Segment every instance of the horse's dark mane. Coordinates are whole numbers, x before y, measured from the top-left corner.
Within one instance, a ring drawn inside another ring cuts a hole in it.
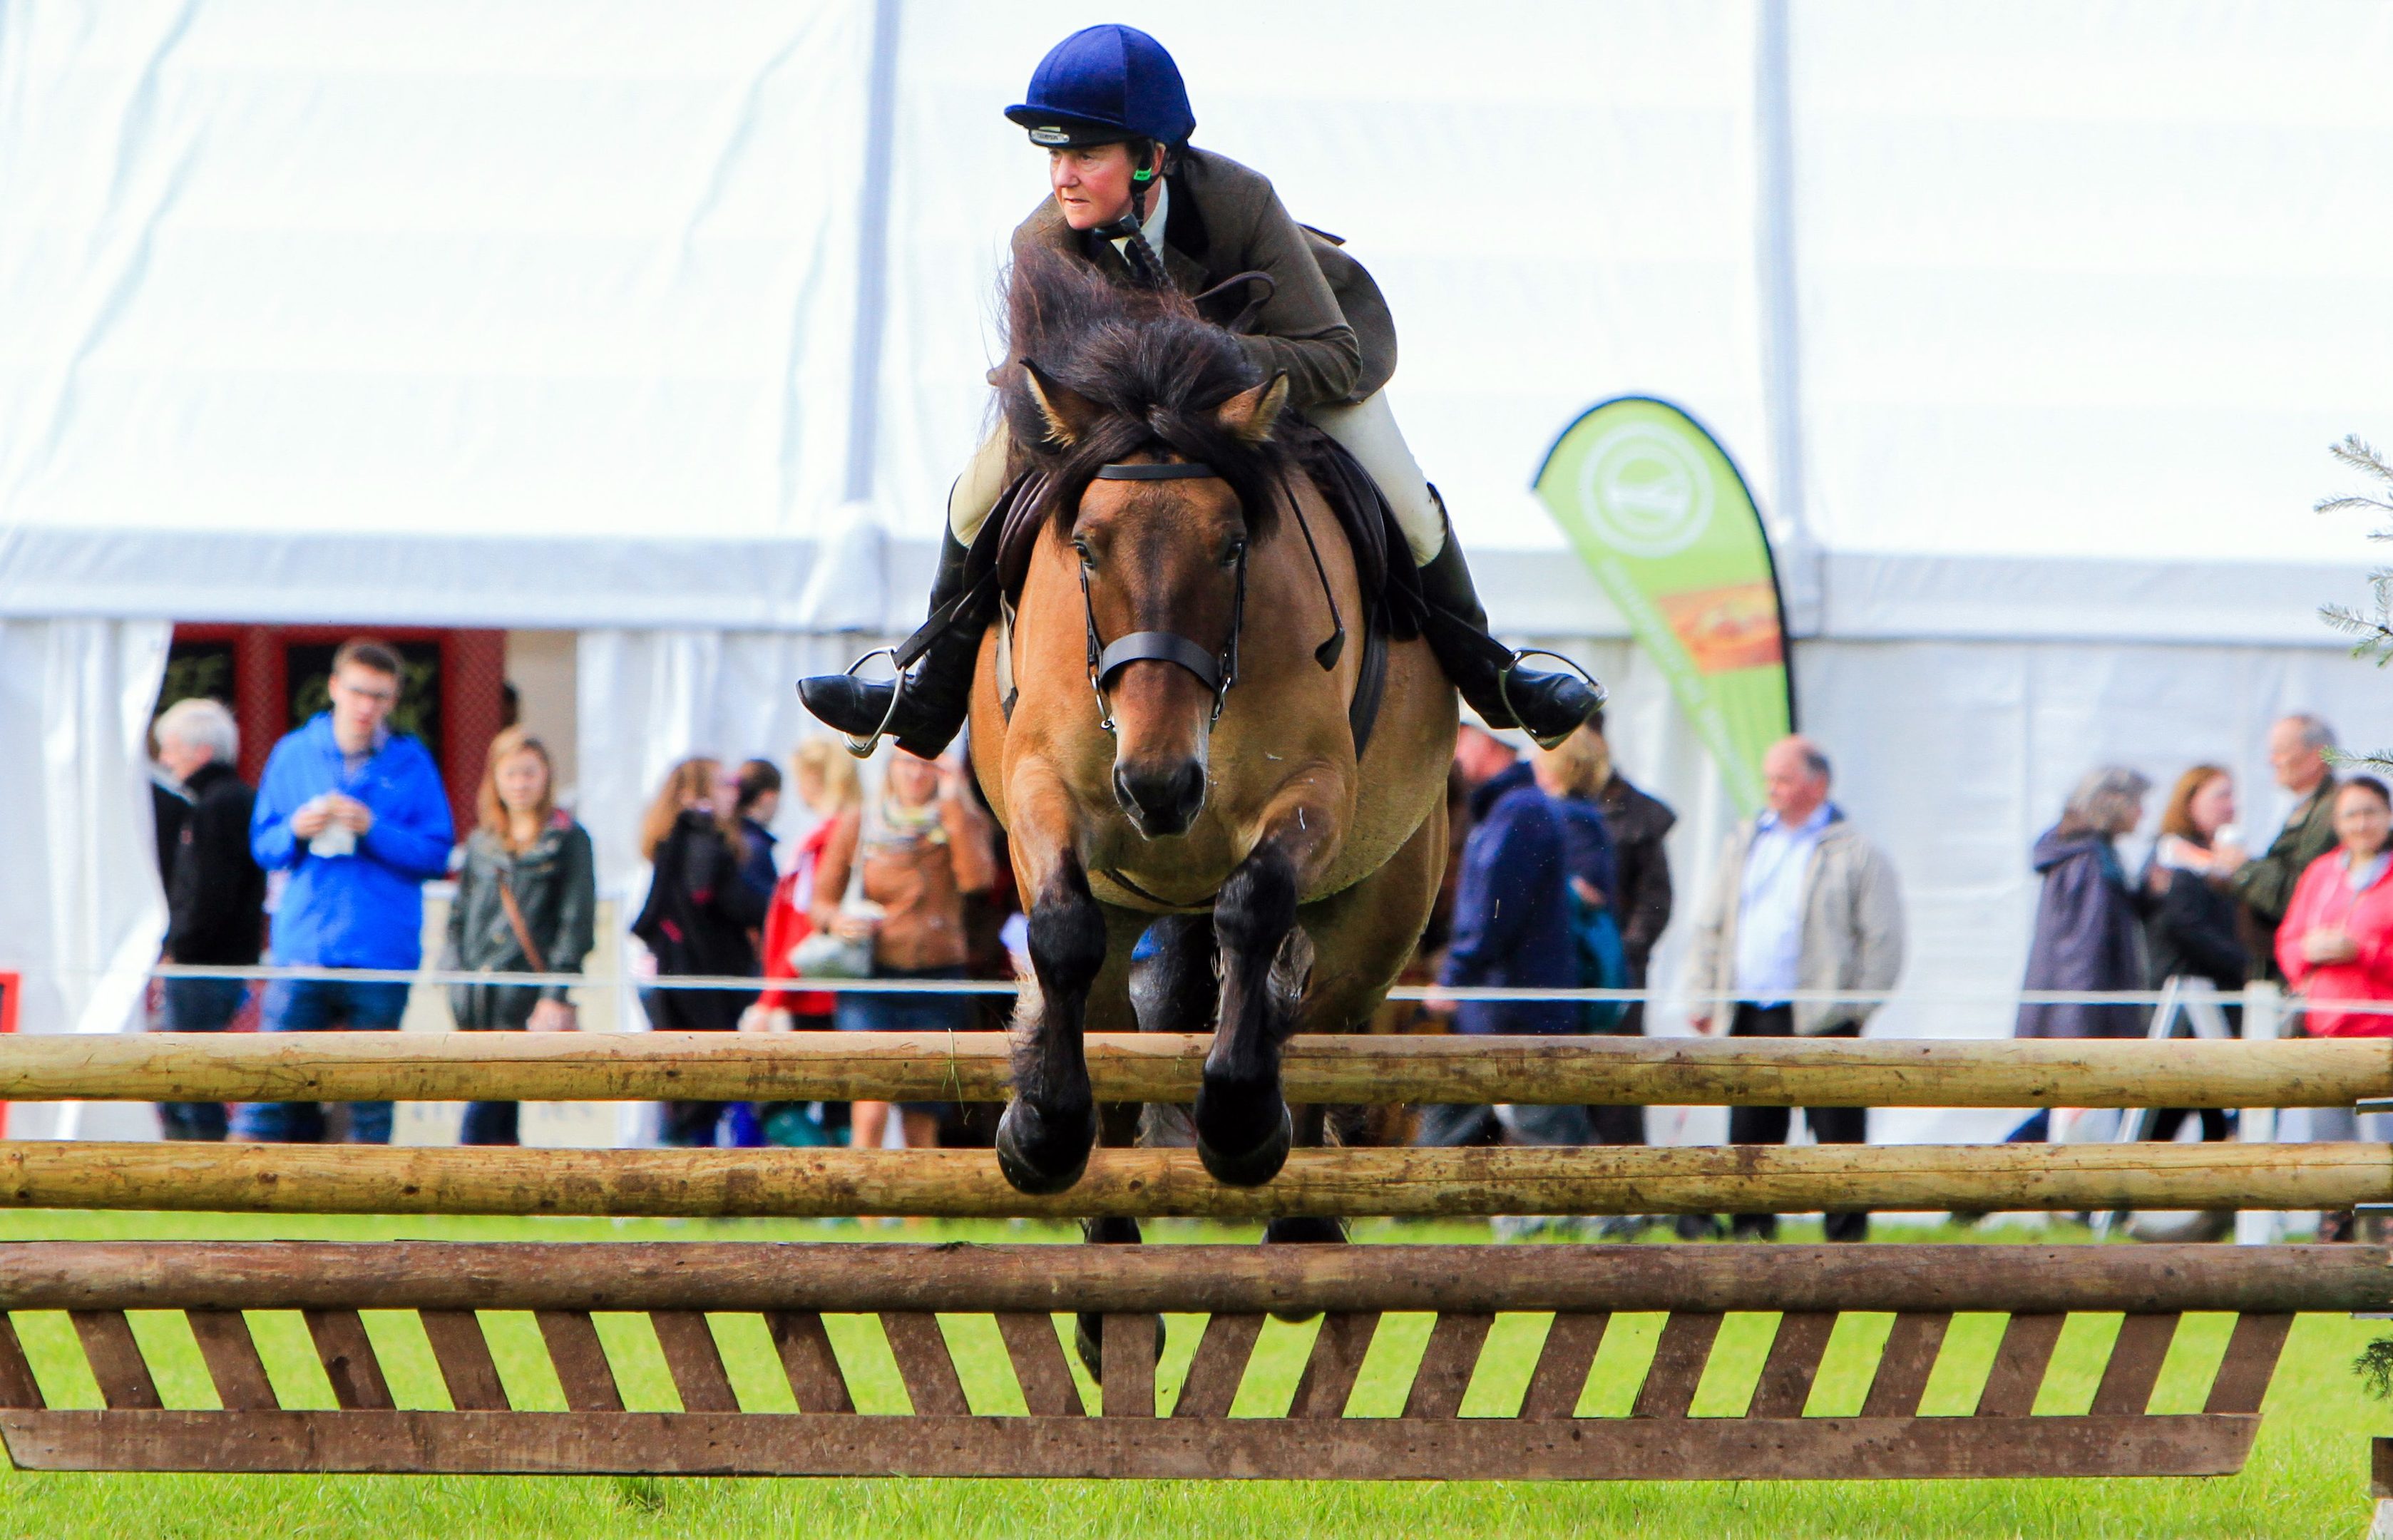
[[[1068,527],[1097,468],[1145,452],[1170,453],[1214,467],[1238,497],[1252,539],[1265,539],[1279,515],[1290,441],[1314,432],[1292,413],[1284,413],[1272,441],[1249,442],[1217,425],[1213,414],[1229,398],[1263,383],[1263,376],[1233,333],[1203,320],[1186,296],[1118,285],[1088,265],[1036,249],[1019,256],[1008,279],[1007,365],[995,375],[1009,432],[1013,469],[1038,468],[1049,476],[1048,511],[1060,527]],[[1021,364],[1027,358],[1045,377],[1096,403],[1105,414],[1068,449],[1053,440]]]

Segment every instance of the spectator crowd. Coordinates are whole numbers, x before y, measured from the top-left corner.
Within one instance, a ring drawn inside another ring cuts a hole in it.
[[[261,1031],[396,1030],[422,960],[425,883],[452,878],[440,964],[453,1025],[474,1031],[573,1031],[580,1024],[569,986],[598,942],[599,902],[591,836],[559,803],[556,762],[537,736],[511,726],[491,741],[462,842],[431,753],[388,724],[404,672],[390,648],[354,639],[333,659],[328,708],[275,744],[255,790],[241,779],[235,718],[205,698],[177,701],[156,719],[158,856],[169,911],[162,959],[174,964],[357,971],[360,977],[276,977],[255,991],[237,976],[164,977],[155,998],[157,1024],[178,1032],[225,1031],[252,1008]],[[837,746],[820,739],[799,747],[790,775],[811,828],[785,849],[774,832],[786,782],[773,763],[685,759],[663,778],[638,833],[651,876],[628,933],[653,968],[640,1003],[657,1029],[954,1031],[1002,1025],[1003,996],[956,992],[960,981],[1012,977],[1008,920],[1020,927],[1002,834],[962,763],[894,752],[870,789]],[[2140,1037],[2152,1022],[2148,1006],[2072,997],[2177,987],[2213,996],[2230,1032],[2246,982],[2274,980],[2299,997],[2301,1030],[2317,1037],[2393,1036],[2393,1018],[2351,1005],[2393,998],[2393,793],[2373,775],[2336,776],[2333,730],[2302,713],[2271,727],[2268,760],[2291,809],[2256,854],[2245,837],[2231,772],[2203,763],[2175,777],[2139,860],[2123,846],[2143,824],[2154,783],[2130,765],[2091,769],[2025,857],[2040,884],[2022,987],[2020,1037]],[[1677,900],[1667,842],[1677,815],[1617,773],[1602,714],[1552,750],[1531,749],[1471,722],[1459,730],[1451,779],[1455,853],[1424,962],[1443,988],[1411,1027],[1472,1034],[1647,1033],[1643,999],[1485,999],[1471,989],[1644,991]],[[1858,1037],[1903,972],[1905,911],[1893,863],[1837,799],[1828,753],[1799,735],[1772,745],[1762,761],[1763,807],[1732,829],[1693,888],[1681,983],[1693,1032],[1744,1038]],[[661,1107],[659,1138],[674,1145],[977,1142],[975,1111],[943,1103],[761,1104],[673,1102]],[[1433,1106],[1394,1133],[1428,1145],[1641,1143],[1642,1107]],[[386,1142],[390,1103],[161,1106],[168,1139]],[[476,1102],[464,1114],[464,1142],[511,1145],[521,1136],[514,1103]],[[1790,1108],[1732,1108],[1731,1143],[1778,1144],[1796,1128]],[[1800,1119],[1819,1143],[1865,1142],[1867,1108],[1812,1107]],[[1769,1239],[1775,1215],[1680,1218],[1681,1235]],[[2313,1138],[2393,1137],[2393,1118],[2318,1113]],[[806,983],[864,977],[945,985],[928,992],[837,993]],[[1830,1240],[1864,1239],[1868,1214],[1826,1215]],[[753,978],[755,990],[673,987],[676,979]],[[2191,1114],[2163,1111],[2153,1133],[2174,1138]],[[2228,1115],[2204,1111],[2201,1136],[2225,1138]],[[2042,1114],[2012,1137],[2054,1137]]]

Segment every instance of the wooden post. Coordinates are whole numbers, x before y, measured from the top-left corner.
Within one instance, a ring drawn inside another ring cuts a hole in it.
[[[2282,1036],[2282,995],[2275,984],[2265,980],[2250,983],[2243,993],[2243,1041],[2248,1045],[2276,1045]],[[2271,1245],[2282,1238],[2283,1220],[2276,1211],[2246,1209],[2237,1212],[2235,1238],[2239,1245]],[[2279,1115],[2276,1104],[2241,1109],[2238,1123],[2238,1140],[2249,1143],[2275,1142]]]

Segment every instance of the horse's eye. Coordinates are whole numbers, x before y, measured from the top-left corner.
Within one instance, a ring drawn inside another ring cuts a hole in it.
[[[1075,540],[1072,544],[1079,559],[1084,567],[1094,568],[1095,558],[1091,547],[1083,541]]]
[[[1225,568],[1235,567],[1246,552],[1247,544],[1245,539],[1232,541],[1221,559],[1220,565]]]

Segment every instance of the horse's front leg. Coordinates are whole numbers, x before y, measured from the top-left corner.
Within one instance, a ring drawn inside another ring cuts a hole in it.
[[[1089,997],[1107,957],[1107,926],[1072,842],[1067,803],[1059,787],[1047,796],[1016,801],[1013,838],[1018,877],[1033,898],[1027,916],[1028,946],[1039,992],[1017,1015],[1013,1053],[1014,1095],[1001,1117],[995,1142],[1001,1170],[1014,1189],[1038,1195],[1063,1192],[1076,1183],[1084,1170],[1097,1132],[1097,1115],[1082,1042]]]
[[[1194,1117],[1199,1157],[1214,1179],[1232,1185],[1259,1186],[1279,1173],[1292,1140],[1293,1125],[1281,1090],[1281,1048],[1295,1024],[1295,1001],[1301,995],[1311,959],[1301,944],[1282,955],[1296,932],[1299,896],[1334,849],[1334,816],[1311,788],[1299,785],[1265,826],[1265,835],[1232,874],[1216,899],[1214,920],[1222,969],[1217,1027],[1203,1073]],[[1285,974],[1275,985],[1272,973],[1276,963]]]

